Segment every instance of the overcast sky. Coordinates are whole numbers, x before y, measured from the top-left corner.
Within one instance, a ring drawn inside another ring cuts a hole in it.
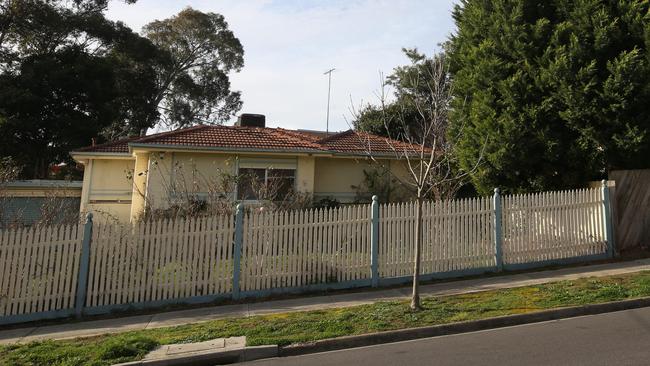
[[[330,131],[346,130],[351,116],[350,107],[361,103],[376,102],[380,83],[379,73],[389,74],[394,67],[408,62],[401,52],[402,47],[415,47],[429,55],[436,51],[454,30],[451,12],[454,0],[199,0],[138,0],[134,6],[112,1],[107,15],[110,19],[122,21],[137,31],[151,21],[172,16],[187,6],[206,12],[222,13],[244,48],[245,65],[241,72],[231,75],[232,89],[241,91],[244,104],[240,113],[258,113],[267,115],[267,126],[274,127],[313,129],[325,129],[327,95],[327,77],[322,73],[331,68],[336,68],[332,78],[332,91],[330,115]]]

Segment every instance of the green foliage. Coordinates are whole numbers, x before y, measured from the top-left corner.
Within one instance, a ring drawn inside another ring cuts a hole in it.
[[[333,208],[337,208],[341,206],[341,202],[336,199],[331,197],[327,197],[314,201],[312,207],[318,209],[324,208],[325,209]]]
[[[110,338],[99,347],[98,351],[98,355],[101,360],[108,360],[114,363],[117,362],[127,361],[136,358],[142,358],[147,352],[152,350],[158,346],[158,342],[151,338],[136,334],[131,336],[116,338]]]
[[[145,330],[85,339],[36,342],[25,344],[0,347],[0,364],[23,366],[68,365],[108,365],[140,359],[147,352],[159,345],[178,343],[200,342],[223,337],[246,336],[248,345],[278,344],[283,345],[335,337],[482,319],[498,316],[526,313],[548,309],[605,302],[650,296],[650,271],[616,276],[584,279],[450,296],[426,297],[422,300],[422,311],[412,312],[405,301],[387,301],[351,307],[246,317],[236,317],[180,326]]]
[[[403,202],[414,195],[409,192],[407,192],[391,174],[386,168],[381,167],[373,169],[363,169],[364,178],[359,186],[351,186],[356,192],[355,202],[370,202],[373,195],[377,195],[380,203],[395,202]]]
[[[157,347],[159,343],[152,338],[136,333],[127,333],[107,337],[60,341],[49,341],[35,342],[24,345],[0,346],[0,364],[5,365],[28,366],[84,366],[88,365],[99,366],[107,366],[117,363],[125,362],[135,359],[139,359]]]
[[[239,93],[229,91],[228,72],[239,70],[243,65],[243,49],[221,15],[188,9],[167,20],[153,22],[145,27],[145,39],[121,23],[109,21],[104,17],[108,0],[43,1],[39,0],[5,0],[0,3],[0,157],[10,156],[24,168],[20,175],[25,178],[48,178],[50,165],[66,162],[74,166],[68,154],[70,150],[90,144],[93,137],[100,141],[136,135],[158,123],[161,118],[175,128],[199,122],[216,122],[227,118],[241,107]]]
[[[0,3],[0,156],[12,156],[24,169],[20,175],[29,178],[46,178],[50,164],[71,161],[67,153],[72,149],[90,144],[91,138],[97,137],[110,126],[119,126],[120,135],[134,134],[147,127],[147,117],[158,112],[141,102],[150,98],[154,90],[152,81],[155,71],[151,61],[157,51],[150,42],[134,33],[122,24],[109,21],[103,17],[107,1],[95,0],[81,0],[72,2],[27,0],[8,0]]]
[[[363,107],[353,121],[354,129],[396,139],[403,140],[405,135],[418,136],[422,133],[419,129],[421,120],[431,116],[422,116],[421,113],[425,113],[429,110],[419,109],[415,100],[425,103],[431,99],[429,87],[433,75],[431,71],[435,58],[444,58],[444,55],[437,55],[432,58],[428,58],[414,49],[402,49],[404,53],[411,62],[407,65],[396,67],[386,79],[384,83],[394,91],[394,100],[389,102],[382,99],[379,105],[370,104]]]
[[[463,0],[452,13],[458,29],[445,46],[454,80],[454,112],[452,116],[452,129],[465,128],[456,145],[456,152],[464,169],[471,166],[480,154],[486,137],[484,163],[472,175],[472,180],[481,194],[488,194],[497,185],[507,192],[520,192],[574,187],[582,185],[587,181],[604,177],[609,170],[649,167],[650,141],[650,71],[648,43],[650,39],[649,4],[644,1],[592,0],[542,2],[530,0],[489,1],[485,0]]]
[[[21,169],[15,162],[13,158],[9,157],[0,158],[0,189],[4,183],[12,181],[16,179]]]

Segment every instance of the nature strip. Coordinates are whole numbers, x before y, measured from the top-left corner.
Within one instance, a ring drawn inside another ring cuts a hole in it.
[[[617,301],[598,304],[593,304],[555,309],[522,314],[511,315],[447,324],[405,329],[358,335],[346,336],[303,343],[299,343],[280,347],[279,354],[283,357],[345,349],[424,338],[463,333],[526,324],[590,315],[640,308],[650,306],[650,297],[636,299]]]

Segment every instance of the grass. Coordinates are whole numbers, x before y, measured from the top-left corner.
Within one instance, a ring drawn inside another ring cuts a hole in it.
[[[423,311],[411,312],[406,301],[381,302],[353,307],[216,320],[203,323],[139,331],[73,340],[49,341],[0,347],[0,365],[66,365],[106,365],[140,359],[149,351],[162,344],[199,342],[216,338],[246,335],[249,345],[278,344],[283,345],[342,336],[487,318],[491,317],[531,312],[547,309],[604,302],[650,296],[650,271],[635,274],[557,282],[548,284],[490,291],[470,294],[422,298]]]

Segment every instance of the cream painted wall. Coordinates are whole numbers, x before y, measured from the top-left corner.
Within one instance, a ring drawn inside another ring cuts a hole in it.
[[[132,182],[129,178],[130,174],[134,169],[135,161],[128,159],[92,159],[85,162],[84,179],[81,197],[80,212],[93,212],[96,220],[118,220],[122,222],[128,222],[130,218],[130,214],[132,197]]]
[[[378,164],[363,158],[316,158],[315,165],[315,173],[314,194],[316,198],[322,198],[329,197],[334,198],[344,203],[352,202],[356,198],[357,190],[351,186],[360,186],[364,180],[364,170],[370,171],[378,168]],[[384,160],[379,162],[390,168],[392,173],[400,177],[407,178],[407,172],[402,162],[391,160],[392,161]]]
[[[132,222],[136,221],[144,212],[146,204],[146,193],[148,188],[150,155],[148,152],[135,152],[135,161],[133,174],[132,193],[132,201],[129,220]]]
[[[340,158],[315,158],[315,164],[314,196],[318,199],[327,197],[336,199],[344,203],[352,202],[356,197],[356,191],[352,186],[360,185],[364,178],[363,169],[372,169],[373,165],[364,159]]]
[[[90,185],[89,198],[90,202],[97,200],[131,200],[132,182],[129,178],[134,168],[134,160],[116,160],[94,159],[92,171],[90,175]]]
[[[172,181],[176,184],[179,189],[186,187],[191,191],[202,193],[206,193],[209,191],[223,190],[229,187],[224,187],[223,180],[225,175],[230,175],[235,173],[236,163],[236,157],[233,155],[200,153],[172,153],[172,163],[174,167],[172,171]],[[223,193],[231,193],[229,192],[220,192]]]
[[[131,209],[131,202],[113,203],[90,203],[86,205],[87,212],[92,212],[94,222],[103,223],[114,223],[119,222],[124,223],[128,223],[130,219]]]
[[[313,193],[315,188],[315,158],[307,156],[308,157],[299,157],[297,161],[296,180],[296,191],[306,193]]]
[[[173,164],[172,157],[172,153],[154,152],[148,153],[148,162],[146,168],[146,174],[145,203],[148,208],[158,209],[167,206],[169,190],[172,174],[172,168]]]

